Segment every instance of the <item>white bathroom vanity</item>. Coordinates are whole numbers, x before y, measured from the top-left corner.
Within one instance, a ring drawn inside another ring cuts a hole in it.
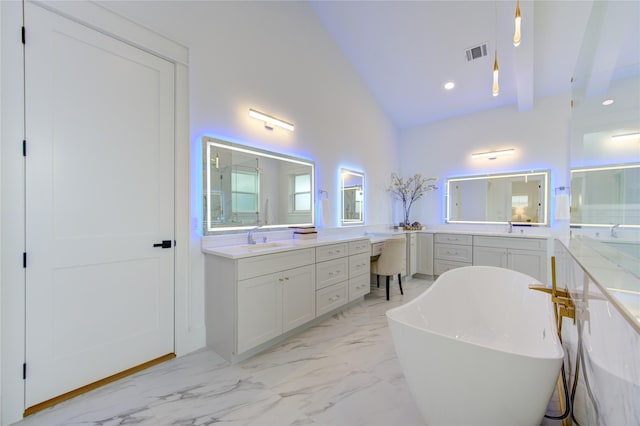
[[[288,240],[262,244],[233,246],[205,249],[205,295],[207,338],[207,345],[227,360],[240,361],[310,326],[318,320],[361,300],[369,292],[370,242],[367,237],[309,240]]]

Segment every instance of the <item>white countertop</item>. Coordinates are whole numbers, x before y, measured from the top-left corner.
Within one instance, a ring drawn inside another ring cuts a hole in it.
[[[267,242],[254,244],[234,244],[208,245],[203,242],[202,252],[208,254],[234,259],[242,258],[305,248],[309,248],[343,242],[348,242],[368,238],[372,244],[378,243],[394,237],[401,237],[409,233],[457,234],[498,237],[519,238],[547,239],[551,236],[539,235],[521,234],[516,227],[513,233],[501,232],[493,232],[433,229],[409,230],[392,229],[376,231],[369,231],[362,234],[349,234],[343,235],[333,232],[324,235],[320,232],[317,239],[301,240],[282,237],[282,234],[276,234],[279,238],[275,239],[269,238]],[[265,235],[260,232],[259,236]]]
[[[356,236],[330,236],[324,237],[320,236],[316,239],[308,239],[304,240],[292,239],[269,241],[263,243],[234,245],[214,247],[202,247],[202,253],[215,255],[232,259],[236,259],[300,249],[309,248],[345,242],[367,239],[368,237],[364,235]]]
[[[515,227],[512,233],[505,232],[487,231],[479,231],[449,230],[429,230],[427,229],[419,231],[406,231],[409,232],[423,232],[437,234],[460,234],[464,235],[487,236],[497,237],[520,238],[545,239],[553,238],[549,235],[547,235],[520,233],[521,229]]]

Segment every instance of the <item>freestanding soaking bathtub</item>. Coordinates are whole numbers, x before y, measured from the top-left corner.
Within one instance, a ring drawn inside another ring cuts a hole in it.
[[[396,351],[407,382],[427,425],[539,425],[551,398],[563,360],[564,352],[556,332],[555,323],[550,295],[527,288],[537,280],[518,272],[501,268],[482,266],[468,266],[443,273],[422,295],[404,305],[390,310],[386,313]]]

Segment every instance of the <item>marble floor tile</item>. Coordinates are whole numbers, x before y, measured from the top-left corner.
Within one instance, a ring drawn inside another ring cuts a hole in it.
[[[431,284],[430,280],[412,279],[404,283],[404,297],[393,285],[391,301],[385,301],[385,287],[374,288],[364,301],[243,362],[232,365],[207,348],[166,362],[35,414],[15,424],[16,426],[57,425],[108,426],[122,425],[201,426],[219,423],[234,425],[421,425],[423,421],[410,393],[395,354],[385,315],[386,310],[407,302],[421,293]],[[544,422],[550,426],[560,422]]]

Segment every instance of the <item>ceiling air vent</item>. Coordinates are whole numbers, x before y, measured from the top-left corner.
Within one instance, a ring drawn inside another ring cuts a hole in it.
[[[467,60],[470,61],[481,58],[485,56],[487,56],[487,43],[482,43],[482,44],[469,48],[465,50]]]

